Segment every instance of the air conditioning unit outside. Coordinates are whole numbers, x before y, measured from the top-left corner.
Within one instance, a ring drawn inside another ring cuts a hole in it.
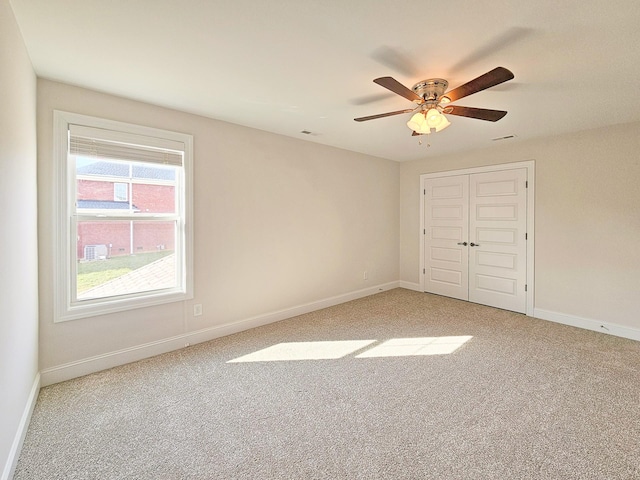
[[[84,260],[105,260],[108,255],[108,246],[104,245],[86,245],[84,248]]]

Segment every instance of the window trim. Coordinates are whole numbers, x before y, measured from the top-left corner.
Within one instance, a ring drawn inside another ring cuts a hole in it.
[[[53,194],[54,217],[55,221],[53,249],[53,257],[54,323],[134,309],[193,299],[193,139],[191,135],[62,111],[54,110],[53,151],[55,172]],[[184,143],[183,175],[184,187],[184,197],[178,206],[179,210],[178,215],[183,221],[178,223],[178,228],[183,230],[182,285],[175,289],[158,290],[87,301],[83,301],[81,305],[72,304],[72,288],[75,284],[73,262],[75,258],[76,243],[72,241],[74,220],[71,215],[75,198],[74,176],[68,161],[69,124],[86,126],[121,132],[125,135],[139,135]]]

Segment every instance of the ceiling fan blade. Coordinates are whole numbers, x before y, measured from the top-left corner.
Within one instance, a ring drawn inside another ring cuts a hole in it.
[[[391,93],[383,92],[382,93],[363,96],[352,99],[349,103],[353,105],[363,105],[376,102],[390,98],[394,98]]]
[[[410,55],[404,53],[401,49],[388,46],[381,46],[375,50],[371,56],[373,59],[397,72],[409,77],[416,77],[420,72],[413,62]]]
[[[496,110],[461,106],[455,106],[451,105],[444,108],[442,113],[478,119],[494,122],[498,121],[506,115],[507,111]]]
[[[370,116],[355,118],[354,120],[358,122],[361,122],[390,116],[397,115],[405,113],[409,113],[414,111],[414,109],[404,109],[406,110],[401,110],[397,111],[374,115]]]
[[[504,67],[498,67],[448,92],[444,96],[450,99],[451,102],[494,86],[512,79],[514,78],[513,73]]]
[[[403,85],[393,78],[391,77],[381,77],[374,80],[373,81],[378,84],[399,95],[411,101],[418,103],[422,103],[423,99],[413,91]]]
[[[511,27],[500,34],[492,38],[487,42],[476,47],[473,51],[450,67],[449,70],[452,73],[458,73],[464,69],[486,60],[499,51],[504,50],[522,41],[537,32],[533,28]]]

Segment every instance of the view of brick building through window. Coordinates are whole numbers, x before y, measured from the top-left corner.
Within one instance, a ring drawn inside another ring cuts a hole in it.
[[[96,161],[77,167],[76,174],[77,183],[76,198],[78,215],[85,213],[111,215],[130,215],[134,217],[139,213],[175,213],[175,169],[123,162]],[[129,220],[108,220],[103,221],[82,221],[78,223],[77,259],[82,260],[93,260],[140,253],[175,250],[175,229],[174,222],[156,222]]]

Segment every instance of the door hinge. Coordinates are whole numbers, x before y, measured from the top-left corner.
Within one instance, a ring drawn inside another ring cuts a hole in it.
[[[525,181],[525,188],[528,188],[528,181]]]
[[[525,285],[525,292],[527,292],[527,287],[528,287],[526,283]]]
[[[525,240],[528,240],[528,233],[525,233]]]
[[[426,195],[426,189],[423,190],[423,195]]]
[[[426,269],[423,268],[423,274],[426,274]]]
[[[426,229],[423,229],[423,235],[426,235]]]

